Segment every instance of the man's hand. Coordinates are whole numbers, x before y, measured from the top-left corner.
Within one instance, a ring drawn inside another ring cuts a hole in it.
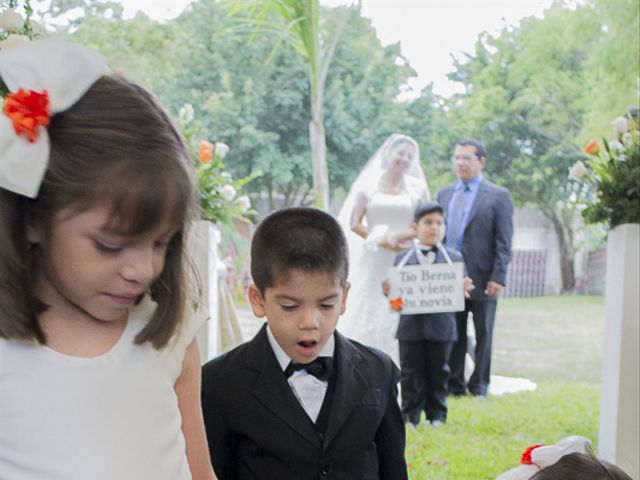
[[[498,297],[500,294],[503,288],[503,286],[497,282],[489,281],[486,288],[484,293],[488,296],[493,297]]]
[[[468,277],[464,277],[463,282],[464,294],[465,298],[470,298],[470,292],[475,289],[475,287],[471,278],[467,276]]]

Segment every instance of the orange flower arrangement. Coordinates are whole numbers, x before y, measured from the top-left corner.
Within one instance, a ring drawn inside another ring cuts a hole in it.
[[[597,153],[600,149],[600,147],[596,139],[591,139],[584,148],[583,151],[584,153],[593,155]]]
[[[40,126],[47,126],[50,120],[49,105],[50,105],[48,93],[45,89],[42,93],[31,90],[20,89],[16,92],[11,92],[7,94],[4,100],[3,113],[11,119],[15,131],[17,135],[25,136],[29,142],[34,143],[37,138],[37,128]]]
[[[612,122],[616,134],[615,138],[608,141],[604,139],[600,142],[594,139],[590,140],[582,150],[586,157],[585,161],[579,160],[569,169],[570,179],[581,183],[579,196],[575,201],[585,207],[580,212],[588,224],[603,223],[610,229],[622,224],[640,222],[640,130],[629,126],[633,125],[631,113],[617,118]]]
[[[199,145],[199,154],[198,152],[199,159],[202,164],[206,164],[210,162],[213,158],[213,154],[215,146],[214,144],[205,140],[202,140]]]
[[[388,300],[391,307],[394,311],[401,311],[404,306],[404,302],[401,296],[398,297],[394,299],[392,299]]]
[[[236,219],[250,223],[249,217],[256,213],[251,207],[251,200],[243,190],[245,185],[259,175],[257,172],[242,178],[234,179],[230,172],[225,170],[225,164],[221,161],[229,151],[229,146],[222,142],[201,140],[199,128],[192,123],[194,115],[193,107],[189,104],[185,104],[179,111],[178,118],[179,123],[182,127],[182,132],[194,166],[201,210],[201,218],[219,224],[232,224]]]

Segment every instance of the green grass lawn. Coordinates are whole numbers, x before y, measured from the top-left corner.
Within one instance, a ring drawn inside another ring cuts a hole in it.
[[[411,480],[459,479],[464,480],[494,479],[497,475],[518,464],[522,452],[527,446],[538,443],[553,443],[566,435],[579,434],[597,442],[604,308],[603,297],[558,296],[527,299],[500,299],[494,335],[493,373],[498,375],[524,377],[538,383],[536,391],[493,396],[484,401],[469,397],[449,399],[449,417],[446,425],[437,429],[421,426],[407,433],[407,459]]]

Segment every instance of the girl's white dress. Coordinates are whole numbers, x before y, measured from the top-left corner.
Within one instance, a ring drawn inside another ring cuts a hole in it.
[[[345,335],[364,344],[378,348],[391,356],[398,364],[398,346],[395,337],[399,316],[390,310],[388,300],[383,294],[381,285],[394,261],[397,252],[382,247],[376,248],[372,241],[376,236],[407,230],[413,221],[413,212],[421,196],[406,193],[388,194],[377,191],[368,197],[365,213],[365,218],[370,234],[366,240],[358,237],[355,241],[362,245],[349,245],[359,247],[350,251],[350,272],[349,279],[351,286],[347,301],[346,311],[339,319],[338,330]],[[357,252],[354,257],[353,251]]]
[[[148,343],[137,345],[133,343],[134,337],[147,323],[156,305],[146,297],[139,305],[133,308],[122,336],[110,351],[97,357],[83,358],[65,355],[38,344],[0,339],[0,479],[59,480],[191,480],[185,449],[185,443],[181,428],[181,417],[174,385],[181,371],[185,349],[193,339],[201,323],[193,316],[169,346],[159,352]]]

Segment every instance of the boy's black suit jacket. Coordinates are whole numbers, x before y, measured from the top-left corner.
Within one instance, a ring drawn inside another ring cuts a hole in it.
[[[325,479],[348,480],[404,480],[408,478],[404,455],[405,441],[404,425],[397,402],[397,386],[399,371],[387,355],[350,340],[335,331],[335,390],[325,433],[320,434],[295,397],[269,344],[265,325],[252,340],[209,362],[203,367],[202,386],[202,405],[210,452],[215,472],[220,480],[308,480]]]
[[[452,342],[457,340],[458,336],[454,312],[443,312],[440,313],[400,315],[396,336],[399,341],[421,341],[423,340],[441,342]],[[447,247],[443,245],[452,262],[464,262],[462,254],[456,250]],[[416,265],[420,263],[414,248],[405,265]],[[405,250],[397,254],[393,265],[398,265],[409,251]],[[446,259],[438,248],[434,263],[445,263]],[[466,276],[466,267],[464,273]]]

